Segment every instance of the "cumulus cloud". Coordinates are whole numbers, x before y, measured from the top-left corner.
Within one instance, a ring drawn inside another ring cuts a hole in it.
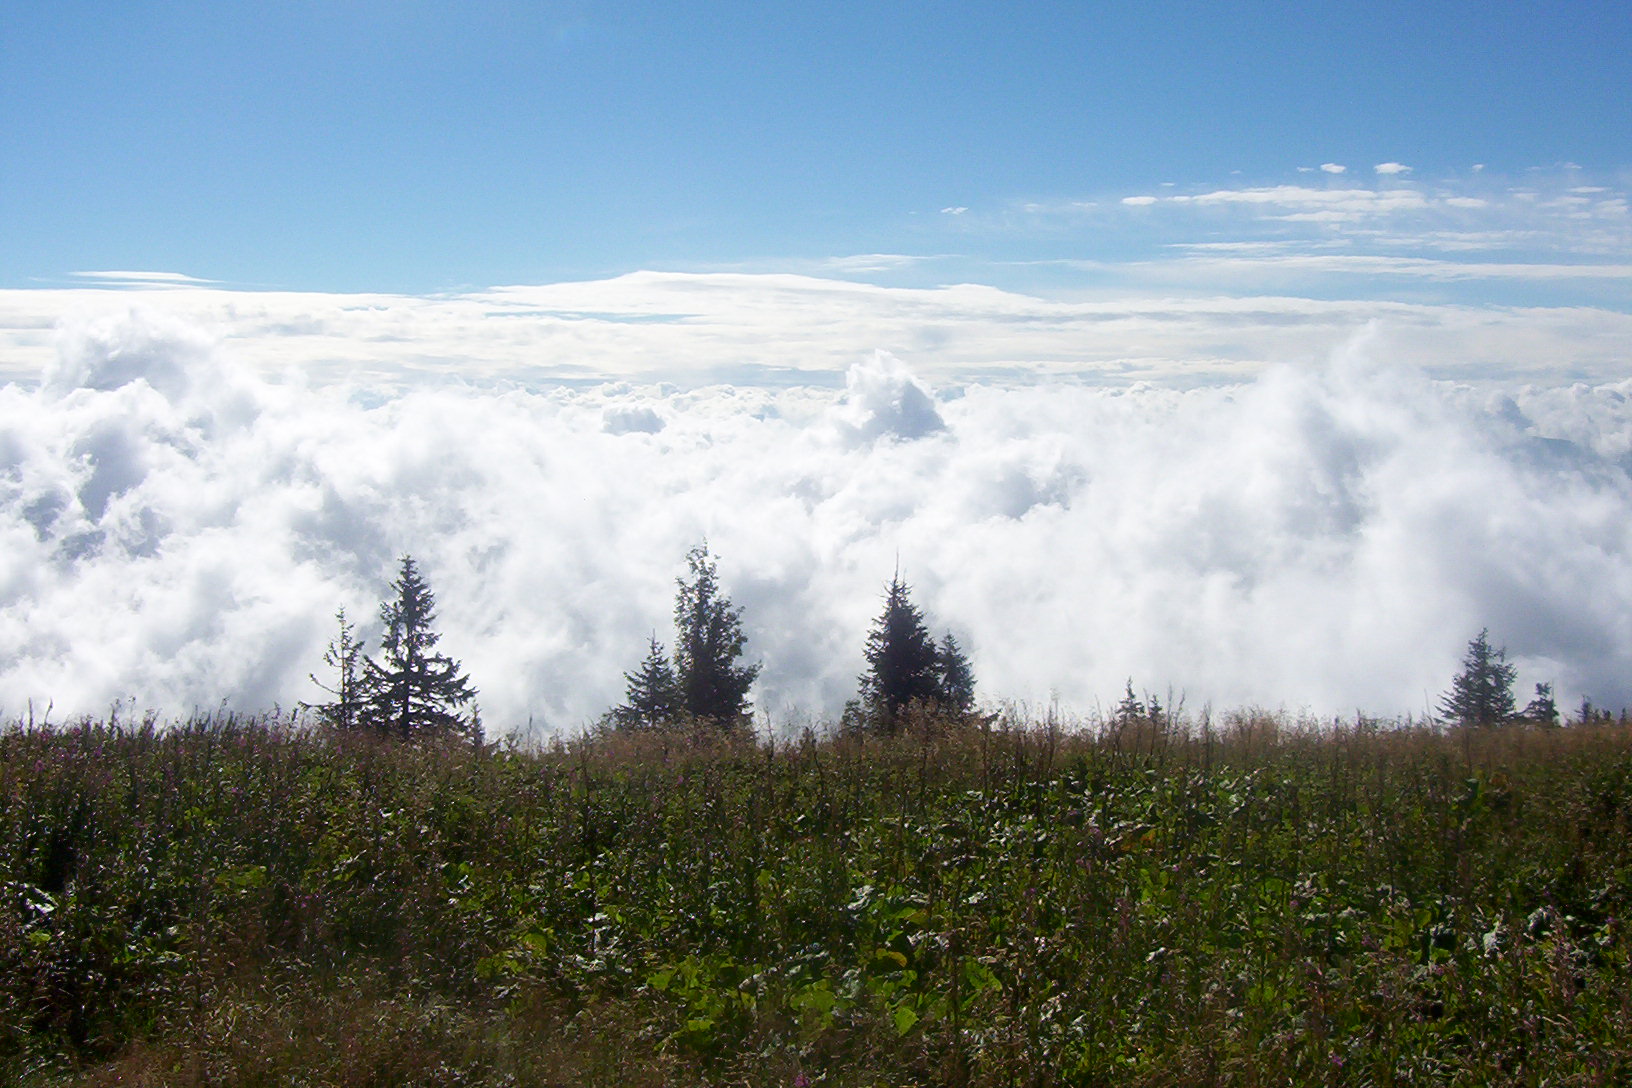
[[[1374,172],[1380,175],[1388,176],[1399,175],[1411,172],[1412,168],[1407,165],[1396,162],[1385,162],[1374,165]]]
[[[661,416],[652,408],[648,406],[621,405],[609,408],[603,414],[603,429],[612,434],[644,433],[655,434],[663,429],[664,422]]]
[[[1339,175],[1346,172],[1347,167],[1341,164],[1328,162],[1321,164],[1320,169],[1328,174]]]
[[[1420,711],[1449,680],[1467,638],[1487,624],[1518,662],[1523,683],[1553,680],[1564,698],[1626,703],[1632,642],[1632,383],[1455,386],[1396,363],[1387,331],[1318,365],[1273,368],[1237,384],[1103,389],[1075,382],[967,383],[939,392],[887,353],[856,358],[841,390],[806,384],[682,386],[608,382],[535,388],[267,380],[239,364],[232,346],[166,314],[135,311],[67,331],[50,381],[0,390],[0,711],[54,700],[59,714],[103,711],[117,698],[172,713],[308,699],[337,605],[370,628],[399,553],[415,553],[439,597],[444,646],[470,668],[492,726],[574,729],[616,700],[653,627],[665,634],[684,550],[706,535],[745,619],[751,655],[765,663],[755,700],[780,721],[794,710],[831,715],[853,691],[867,625],[897,558],[937,627],[951,627],[971,650],[985,697],[1059,698],[1082,709],[1118,696],[1124,678],[1223,706],[1268,702],[1334,713]]]
[[[869,441],[886,436],[908,440],[921,438],[944,428],[944,423],[929,393],[898,359],[885,352],[876,352],[870,361],[856,363],[847,374],[842,421],[848,433],[859,440]]]
[[[1121,202],[1123,205],[1140,207],[1149,206],[1156,204],[1159,198],[1151,195],[1136,195],[1122,198]]]

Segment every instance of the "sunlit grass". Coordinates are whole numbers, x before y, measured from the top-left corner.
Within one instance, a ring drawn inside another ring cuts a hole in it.
[[[1632,729],[1622,724],[1452,732],[1394,722],[1312,723],[1251,712],[1209,722],[911,724],[902,736],[761,743],[694,732],[618,735],[533,749],[408,746],[325,733],[280,720],[217,719],[161,730],[149,723],[8,729],[0,733],[0,1062],[15,1084],[808,1084],[1623,1083],[1632,1075],[1632,952],[1623,921],[1632,898]]]

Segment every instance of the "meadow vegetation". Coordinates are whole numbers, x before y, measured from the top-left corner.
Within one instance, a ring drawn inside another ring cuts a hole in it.
[[[0,1080],[12,1085],[758,1085],[1625,1084],[1632,1080],[1632,728],[1624,722],[1447,729],[1412,723],[1316,723],[1251,712],[1216,721],[1130,711],[1099,723],[910,716],[892,736],[856,732],[774,741],[684,725],[532,746],[400,741],[280,718],[8,726],[0,737]]]

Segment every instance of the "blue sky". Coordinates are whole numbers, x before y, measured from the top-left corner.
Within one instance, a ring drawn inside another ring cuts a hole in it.
[[[1129,286],[1184,256],[1192,290],[1243,282],[1235,267],[1206,270],[1192,258],[1249,242],[1318,253],[1339,235],[1347,255],[1445,258],[1427,236],[1463,235],[1459,261],[1596,264],[1625,259],[1625,197],[1632,171],[1632,9],[1624,3],[767,4],[315,2],[66,2],[6,5],[0,52],[0,287],[60,286],[84,270],[169,271],[239,287],[419,293],[611,276],[639,269],[797,271],[920,285],[967,280],[1038,291]],[[1294,285],[1305,295],[1472,293],[1489,300],[1627,305],[1625,288],[1551,274],[1466,277],[1304,263]],[[1403,190],[1424,196],[1426,205],[1322,223],[1305,192]],[[1575,192],[1599,210],[1591,231],[1531,207]],[[1142,201],[1257,191],[1260,197],[1175,205]]]

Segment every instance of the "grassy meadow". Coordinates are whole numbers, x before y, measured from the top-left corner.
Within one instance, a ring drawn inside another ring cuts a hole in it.
[[[1488,1085],[1612,1085],[1632,1083],[1632,728],[1624,724],[1454,731],[1387,723],[1302,723],[1250,713],[1210,724],[1135,721],[1113,731],[1000,721],[975,726],[916,721],[901,737],[759,742],[683,732],[611,736],[533,748],[389,744],[279,720],[13,726],[0,731],[0,1083],[11,1085]]]

